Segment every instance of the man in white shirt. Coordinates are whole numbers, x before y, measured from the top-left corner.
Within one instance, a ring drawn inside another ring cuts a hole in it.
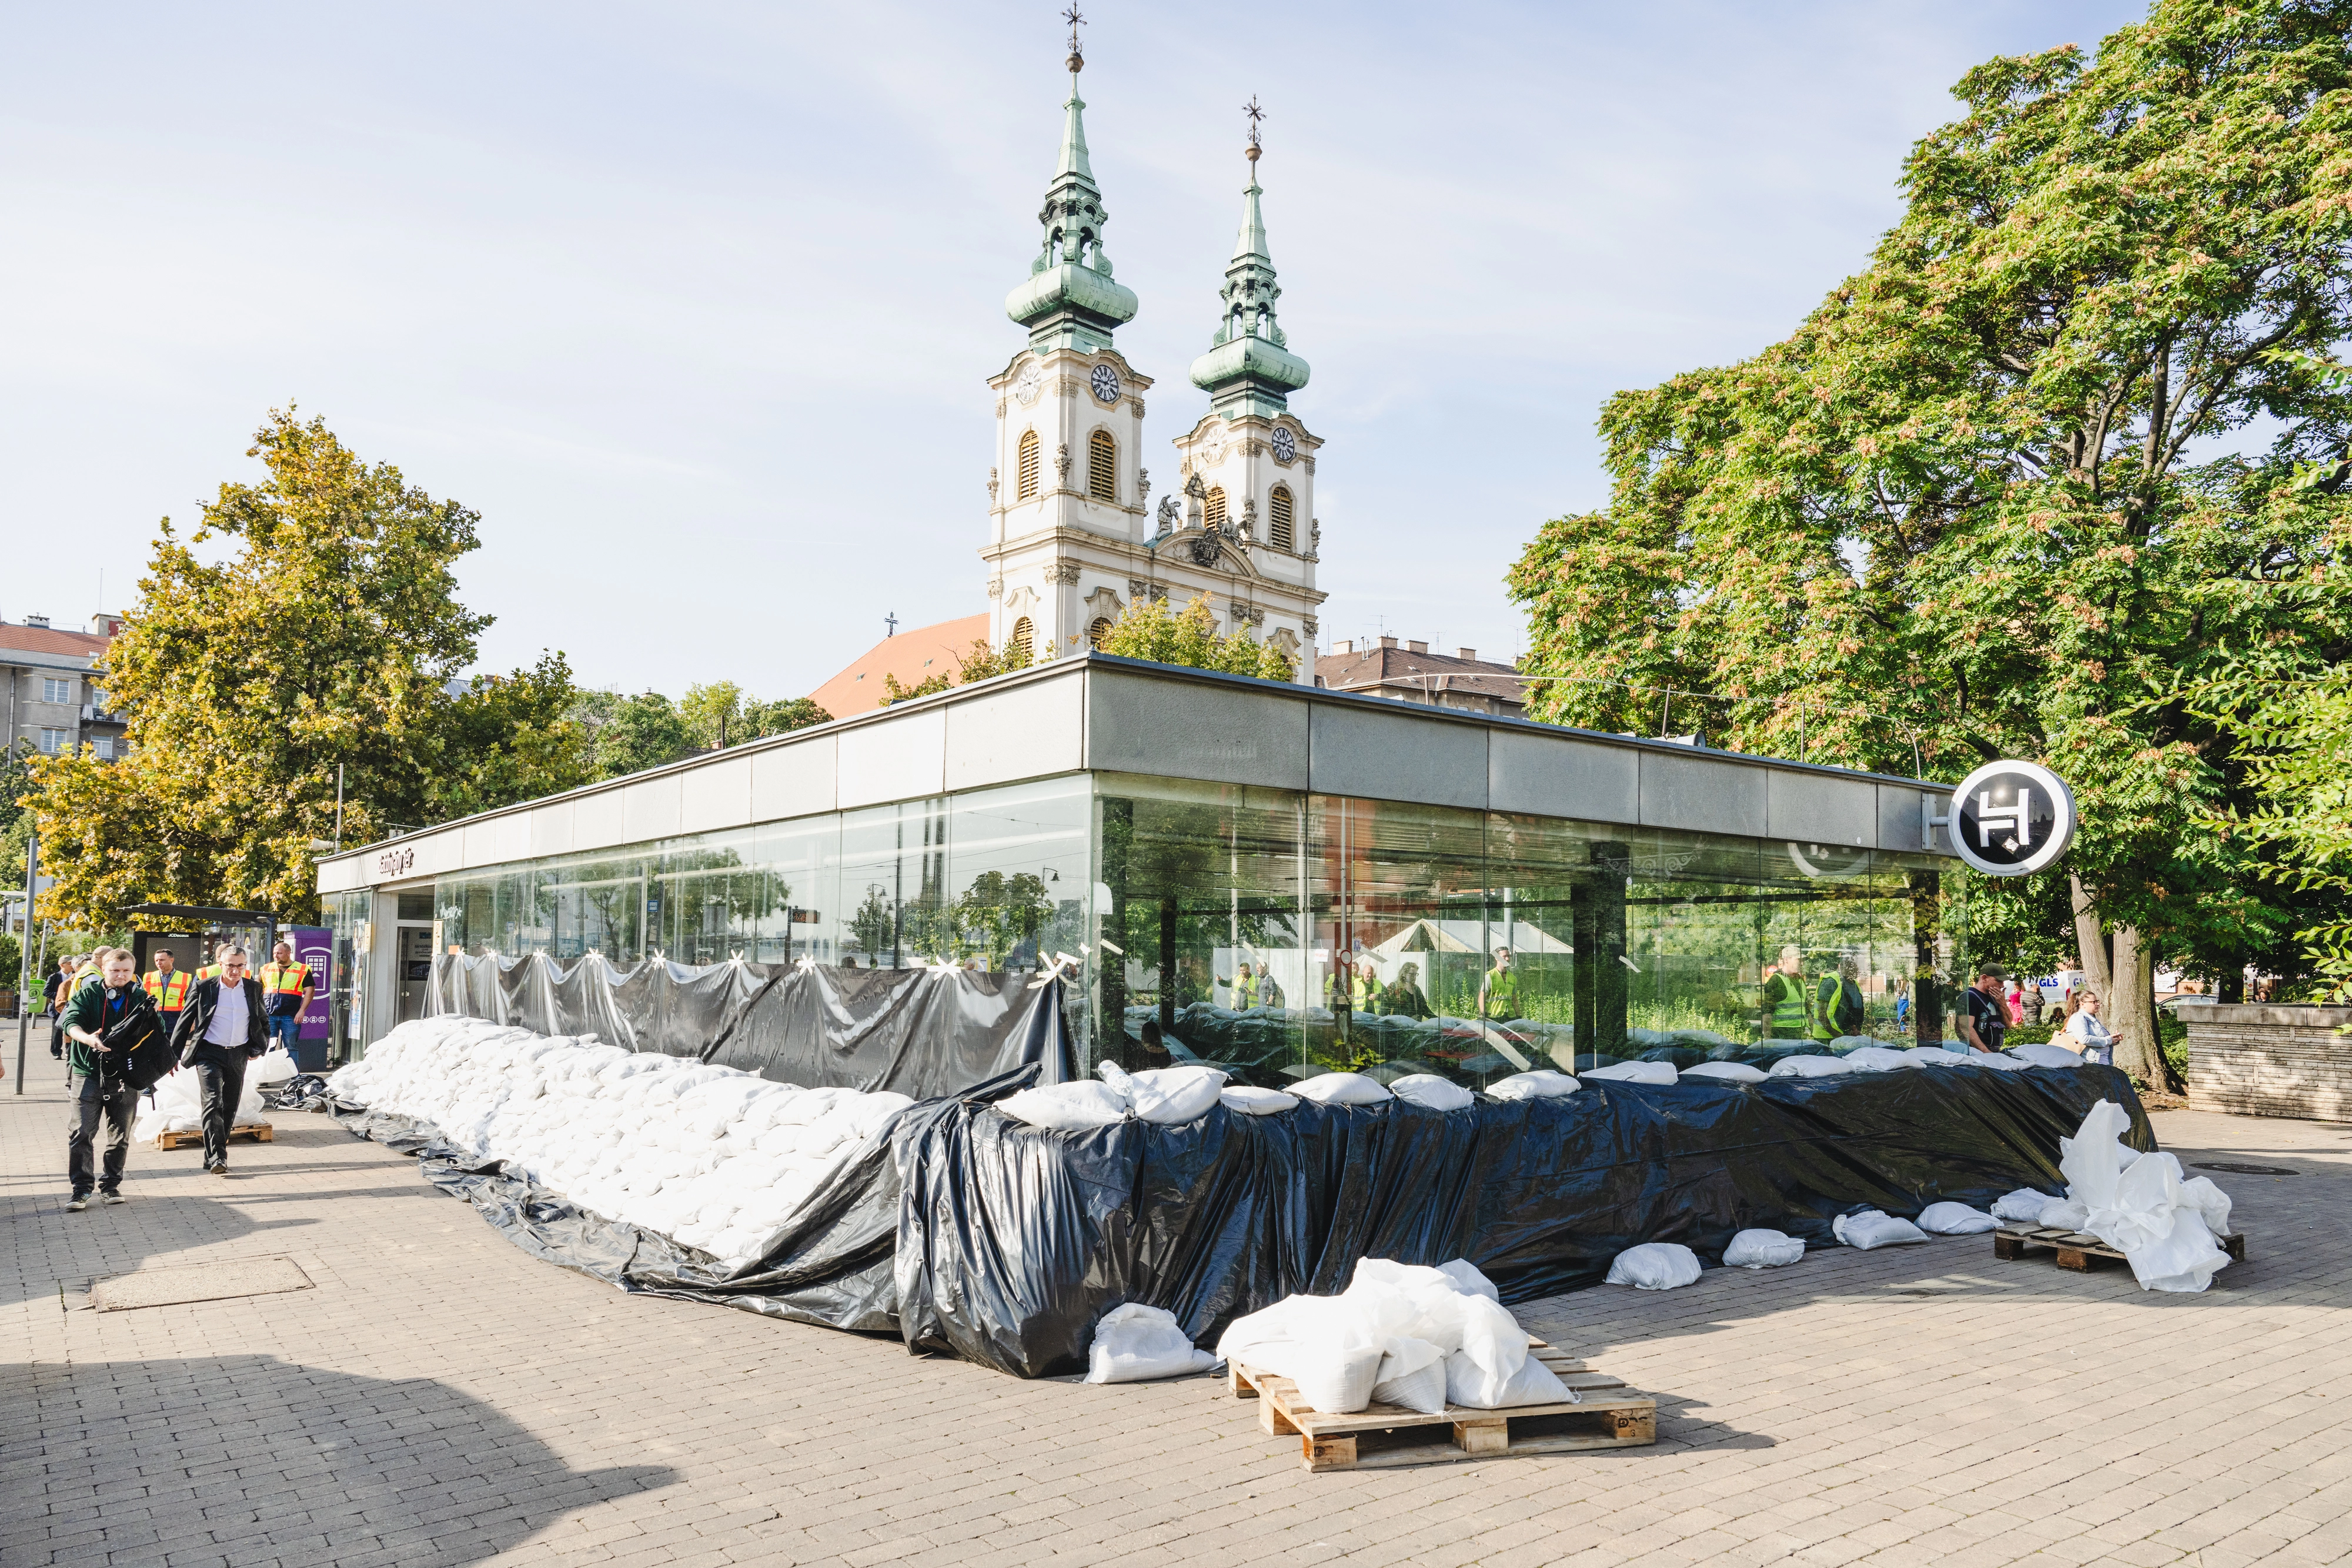
[[[227,1174],[227,1139],[241,1096],[247,1063],[267,1050],[266,1009],[259,981],[248,973],[249,960],[245,948],[232,945],[214,954],[220,973],[197,984],[190,993],[173,1036],[182,1066],[195,1071],[201,1090],[205,1170],[224,1178]]]

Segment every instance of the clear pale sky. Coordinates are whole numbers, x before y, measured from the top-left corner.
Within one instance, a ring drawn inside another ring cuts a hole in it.
[[[500,669],[562,647],[584,683],[632,690],[731,677],[762,696],[803,695],[884,632],[981,610],[993,374],[1024,342],[1001,305],[1034,255],[1067,81],[1055,4],[449,5],[19,5],[0,63],[0,313],[1,615],[76,622],[127,605],[161,515],[189,523],[220,481],[258,474],[243,451],[268,408],[292,401],[431,492],[479,509],[484,547],[461,566],[464,600],[495,617],[481,664]],[[1146,451],[1157,495],[1175,482],[1169,440],[1206,407],[1186,368],[1206,346],[1239,214],[1244,99],[1266,105],[1262,183],[1286,329],[1314,373],[1292,408],[1319,435],[1325,639],[1391,632],[1510,657],[1522,635],[1500,578],[1541,520],[1605,498],[1593,419],[1609,392],[1745,355],[1788,331],[1895,220],[1899,164],[1912,141],[1955,114],[1949,85],[1981,58],[2096,39],[2145,7],[2117,3],[1286,5],[1252,13],[1100,0],[1086,30],[1087,127],[1117,274],[1142,300],[1118,347],[1152,378]]]

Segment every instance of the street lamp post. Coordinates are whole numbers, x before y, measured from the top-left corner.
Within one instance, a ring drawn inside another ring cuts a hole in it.
[[[30,1014],[29,1004],[30,956],[33,933],[34,904],[37,862],[37,831],[28,835],[26,865],[26,928],[24,940],[20,944],[20,984],[18,997],[19,1036],[17,1045],[16,1093],[20,1096],[24,1094]]]

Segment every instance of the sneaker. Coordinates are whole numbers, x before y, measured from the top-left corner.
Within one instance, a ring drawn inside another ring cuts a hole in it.
[[[67,1206],[67,1211],[79,1213],[88,1209],[89,1200],[87,1195],[74,1195]]]
[[[211,1174],[225,1178],[229,1176],[228,1166],[224,1163],[209,1167]]]
[[[102,1192],[100,1196],[101,1204],[107,1206],[121,1205],[128,1200],[118,1192]]]

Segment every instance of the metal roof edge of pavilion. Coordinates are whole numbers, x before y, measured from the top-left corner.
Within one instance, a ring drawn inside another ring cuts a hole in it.
[[[736,746],[324,856],[316,863],[321,894],[427,879],[446,872],[630,844],[1082,771],[1120,772],[1752,837],[1949,855],[1947,830],[1921,826],[1949,798],[1950,785],[1351,694],[1086,653],[860,715]]]

